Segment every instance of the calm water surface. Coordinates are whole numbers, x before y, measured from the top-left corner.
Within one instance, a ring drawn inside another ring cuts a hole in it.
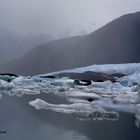
[[[121,113],[118,121],[80,121],[76,119],[72,116],[66,114],[51,112],[53,111],[36,110],[32,107],[28,105],[28,101],[33,100],[37,98],[37,96],[24,96],[21,98],[5,96],[3,96],[3,97],[0,101],[0,130],[4,130],[8,129],[8,130],[6,134],[0,134],[0,140],[57,140],[112,140],[140,140],[140,131],[134,124],[135,117],[133,116],[134,115]],[[68,102],[64,99],[50,95],[39,95],[38,97],[52,103],[66,103]]]

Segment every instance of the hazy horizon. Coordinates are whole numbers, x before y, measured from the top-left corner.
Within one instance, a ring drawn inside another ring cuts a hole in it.
[[[140,0],[47,0],[0,0],[0,114],[0,140],[85,140],[140,140],[140,54]]]
[[[139,9],[140,1],[138,0],[129,1],[125,0],[75,0],[77,1],[71,0],[58,0],[60,1],[52,0],[11,0],[0,0],[0,20],[1,18],[0,27],[0,65],[10,62],[19,58],[25,54],[30,50],[41,44],[43,44],[53,40],[68,37],[80,35],[85,35],[90,33],[98,29],[104,25],[117,18],[123,15],[130,13],[134,13],[140,10]]]
[[[1,19],[0,26],[0,31],[5,30],[13,33],[18,35],[22,35],[27,36],[25,35],[43,34],[53,36],[54,38],[58,38],[72,36],[82,34],[86,34],[91,32],[108,23],[114,19],[122,15],[139,11],[140,0],[136,0],[131,1],[123,0],[75,0],[77,1],[71,0],[58,0],[60,1],[52,0],[24,0],[0,0],[0,15]]]

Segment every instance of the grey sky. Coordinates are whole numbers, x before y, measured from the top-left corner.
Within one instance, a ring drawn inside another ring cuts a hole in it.
[[[24,34],[31,33],[46,34],[59,35],[63,36],[67,34],[73,35],[86,32],[91,32],[99,27],[120,16],[127,13],[139,11],[140,9],[140,0],[0,0],[0,27],[6,29],[11,30],[17,33]]]

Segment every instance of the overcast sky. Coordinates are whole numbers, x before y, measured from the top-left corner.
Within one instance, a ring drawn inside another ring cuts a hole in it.
[[[17,33],[24,34],[30,34],[28,33],[35,34],[47,34],[65,36],[65,34],[68,35],[75,35],[80,33],[91,32],[96,29],[103,25],[120,16],[128,13],[135,12],[140,10],[140,0],[0,0],[0,28],[1,28],[13,31]]]

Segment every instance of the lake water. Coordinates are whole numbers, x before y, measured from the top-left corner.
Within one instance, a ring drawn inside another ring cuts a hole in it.
[[[57,113],[50,111],[40,110],[36,110],[32,107],[28,105],[28,101],[36,99],[38,97],[45,100],[50,102],[51,103],[66,103],[68,102],[64,99],[60,98],[49,95],[27,96],[23,96],[22,98],[14,97],[10,97],[5,95],[0,101],[0,131],[8,129],[7,133],[5,134],[1,134],[0,132],[0,140],[57,140],[112,140],[140,140],[140,129],[137,128],[134,123],[135,118],[134,115],[130,114],[121,113],[120,116],[119,120],[115,121],[82,121],[78,120],[72,116],[67,114]]]

